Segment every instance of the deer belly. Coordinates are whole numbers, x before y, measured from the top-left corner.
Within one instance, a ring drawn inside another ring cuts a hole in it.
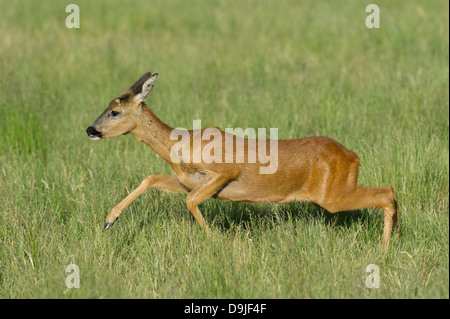
[[[281,203],[291,201],[296,199],[296,193],[291,190],[284,187],[277,187],[277,185],[270,185],[252,184],[246,185],[237,180],[228,183],[212,197],[222,200],[240,202],[245,202],[262,203],[266,202],[275,203]]]

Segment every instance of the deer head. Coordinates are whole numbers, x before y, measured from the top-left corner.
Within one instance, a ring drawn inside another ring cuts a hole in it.
[[[102,138],[119,136],[130,132],[136,127],[144,106],[143,101],[152,91],[153,88],[158,77],[158,73],[151,74],[151,72],[147,72],[123,94],[111,101],[106,109],[97,119],[92,125],[88,127],[86,131],[89,137],[93,140],[99,140]]]

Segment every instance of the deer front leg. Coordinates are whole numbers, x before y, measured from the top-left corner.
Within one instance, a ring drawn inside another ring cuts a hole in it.
[[[186,199],[186,203],[188,208],[195,218],[203,230],[210,234],[210,230],[205,221],[198,207],[201,202],[215,194],[219,189],[233,178],[232,176],[226,175],[210,172],[203,178],[200,184],[190,192]]]
[[[127,207],[140,195],[149,188],[156,188],[171,192],[188,192],[183,185],[181,185],[175,175],[150,175],[132,192],[122,201],[117,205],[113,208],[106,218],[106,222],[104,226],[104,230],[109,229],[114,222],[118,219],[126,207]]]

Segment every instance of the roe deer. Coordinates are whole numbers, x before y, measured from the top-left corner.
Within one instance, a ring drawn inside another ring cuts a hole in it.
[[[356,154],[329,137],[312,137],[278,141],[278,169],[272,174],[260,174],[259,168],[265,166],[261,161],[250,162],[246,156],[243,162],[197,163],[192,162],[193,153],[186,158],[174,153],[173,147],[178,141],[170,138],[174,129],[161,121],[146,105],[143,101],[152,91],[158,77],[158,73],[147,72],[123,94],[111,101],[106,109],[86,131],[89,137],[94,140],[131,133],[137,140],[146,144],[172,166],[175,175],[150,175],[107,215],[104,230],[108,229],[131,203],[148,188],[156,188],[173,192],[189,192],[186,202],[188,208],[204,231],[210,231],[198,207],[201,202],[210,197],[230,201],[260,203],[280,203],[292,201],[309,201],[322,207],[331,213],[373,207],[381,207],[385,213],[383,236],[384,248],[389,246],[393,225],[398,222],[399,214],[394,192],[391,186],[368,188],[356,186],[360,161]],[[234,141],[241,140],[245,155],[252,140],[231,135]],[[230,150],[222,145],[225,150],[222,154],[224,159],[227,155],[235,159],[238,145]],[[192,146],[195,133],[191,129],[187,146]],[[230,137],[229,133],[218,131],[224,137]],[[180,161],[173,161],[174,156],[179,157]]]

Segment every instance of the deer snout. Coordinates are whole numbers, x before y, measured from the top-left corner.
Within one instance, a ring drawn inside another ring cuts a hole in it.
[[[102,137],[102,133],[96,130],[94,127],[90,126],[86,129],[86,132],[91,139],[94,140],[100,140]]]

